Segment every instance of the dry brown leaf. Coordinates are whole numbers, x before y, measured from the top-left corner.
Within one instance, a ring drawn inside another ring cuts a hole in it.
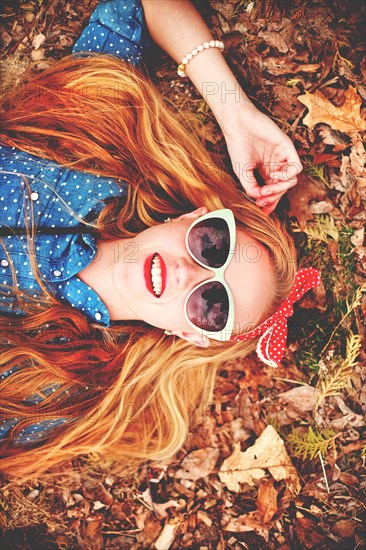
[[[289,62],[289,58],[268,57],[263,60],[263,68],[270,74],[275,76],[284,75],[291,75],[301,73],[313,73],[321,70],[321,64],[316,63],[312,64],[306,63],[295,63]]]
[[[293,31],[293,24],[291,20],[287,18],[283,17],[280,23],[276,22],[269,22],[266,31],[262,31],[258,32],[258,37],[263,38],[267,44],[275,48],[282,53],[286,53],[290,50],[288,45]]]
[[[35,51],[36,50],[37,50],[42,46],[46,39],[46,37],[44,34],[40,33],[33,38],[32,45]]]
[[[285,448],[284,443],[273,427],[269,425],[265,429],[257,439],[254,445],[248,448],[245,452],[241,452],[239,443],[234,446],[234,452],[222,464],[219,474],[220,479],[227,487],[230,491],[239,492],[241,483],[247,483],[254,486],[256,480],[262,479],[266,474],[265,469],[268,469],[275,480],[287,480],[289,490],[293,494],[297,493],[300,489],[300,482],[295,468],[294,468]]]
[[[363,244],[365,236],[365,228],[363,227],[354,232],[350,239],[352,244],[356,247],[361,247]]]
[[[179,503],[175,500],[170,499],[170,500],[164,503],[153,503],[154,510],[158,516],[166,518],[168,515],[167,510],[170,508],[175,508],[179,507]]]
[[[335,208],[334,207],[333,203],[329,200],[326,200],[322,201],[318,201],[313,203],[309,205],[309,211],[313,214],[323,214],[333,212],[331,211]]]
[[[325,146],[329,145],[332,146],[333,152],[332,154],[338,153],[344,150],[349,147],[349,140],[344,135],[339,132],[334,130],[327,124],[322,123],[317,125],[316,129],[314,129],[314,133],[320,138],[321,142],[318,146],[319,150],[324,152]],[[325,159],[319,162],[327,162],[328,166],[330,166],[327,161],[328,161],[326,154],[325,155]],[[316,164],[314,157],[314,164]]]
[[[341,162],[338,156],[334,154],[319,153],[315,153],[313,159],[313,163],[314,165],[325,164],[329,167],[333,167],[338,168],[340,167]]]
[[[310,549],[314,550],[321,547],[321,543],[323,542],[323,534],[316,528],[319,520],[317,518],[313,519],[314,518],[309,519],[299,512],[297,512],[295,519],[293,523],[294,529],[299,540],[300,544],[300,548],[306,549]]]
[[[303,121],[306,126],[312,128],[319,123],[324,123],[328,124],[335,130],[347,133],[352,133],[366,130],[366,121],[361,118],[360,110],[362,101],[355,88],[354,89],[351,85],[345,93],[346,101],[340,108],[335,106],[319,91],[312,93],[306,91],[304,95],[298,97],[298,100],[306,106],[309,110]]]
[[[222,528],[226,531],[237,532],[243,532],[254,531],[261,536],[267,541],[269,540],[269,529],[263,525],[263,519],[259,516],[258,512],[250,512],[235,518],[231,519],[227,525]]]
[[[319,181],[314,182],[302,172],[298,177],[298,184],[290,189],[287,194],[290,202],[289,217],[293,216],[297,218],[299,226],[302,231],[306,228],[307,222],[314,219],[309,207],[312,201],[324,200],[326,193],[323,184]]]
[[[273,479],[261,485],[258,490],[257,503],[257,509],[260,514],[263,518],[263,523],[268,523],[272,518],[278,509],[277,502],[277,492],[273,484]]]
[[[336,432],[341,432],[347,428],[360,428],[365,426],[364,418],[362,414],[357,414],[348,407],[340,396],[334,395],[322,401],[317,409],[314,413],[314,419],[319,429],[323,429],[325,428],[330,429]]]
[[[206,448],[194,451],[185,457],[181,464],[181,469],[176,472],[175,477],[179,479],[187,479],[194,480],[199,479],[208,475],[213,471],[219,455],[219,448],[206,447]]]
[[[174,518],[165,524],[163,529],[158,538],[155,542],[154,546],[156,550],[169,550],[170,546],[173,544],[180,522],[179,518]]]
[[[353,144],[351,149],[350,156],[342,155],[342,161],[340,171],[340,176],[335,176],[332,181],[333,185],[337,190],[344,191],[350,188],[355,182],[357,185],[357,189],[363,201],[366,201],[366,171],[365,167],[366,163],[366,153],[362,142],[358,139]]]
[[[357,524],[355,520],[353,519],[343,519],[339,520],[334,524],[332,529],[335,534],[343,538],[349,538],[353,536]]]
[[[279,402],[281,406],[281,410],[278,416],[280,417],[275,419],[280,422],[280,425],[291,423],[295,421],[303,420],[307,415],[313,411],[319,395],[319,390],[306,384],[291,389],[278,395]]]

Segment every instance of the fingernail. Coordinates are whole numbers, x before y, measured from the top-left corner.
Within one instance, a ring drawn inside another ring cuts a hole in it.
[[[271,194],[272,194],[272,190],[267,188],[268,189],[263,189],[261,192],[261,193],[263,196],[267,196]]]

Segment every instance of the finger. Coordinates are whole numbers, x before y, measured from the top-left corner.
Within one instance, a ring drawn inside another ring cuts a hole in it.
[[[280,182],[285,182],[293,180],[301,171],[302,167],[301,163],[293,162],[289,163],[289,162],[272,162],[263,164],[260,170],[261,177],[262,177],[266,185],[271,185],[276,184]]]
[[[255,177],[253,169],[241,170],[238,177],[242,185],[248,196],[255,199],[261,197],[261,189]]]
[[[278,193],[269,197],[263,197],[259,199],[256,200],[256,202],[257,206],[262,207],[260,208],[267,207],[274,205],[272,204],[279,201],[284,194],[285,193]]]
[[[267,197],[278,194],[279,193],[285,193],[289,189],[297,184],[297,178],[295,178],[290,181],[267,185],[266,186],[261,188],[261,197]]]
[[[280,179],[283,181],[288,181],[292,179],[301,173],[303,167],[300,161],[301,160],[297,161],[291,161],[284,164],[279,171],[281,175]]]
[[[268,215],[272,213],[276,208],[280,200],[280,198],[273,203],[272,204],[262,208],[262,211],[266,214]]]
[[[283,197],[283,194],[276,196],[276,198],[265,205],[264,204],[261,208],[264,213],[269,215],[270,213],[274,211],[282,197]]]

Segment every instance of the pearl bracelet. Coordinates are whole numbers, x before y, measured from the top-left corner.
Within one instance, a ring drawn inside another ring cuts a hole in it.
[[[222,52],[224,49],[224,45],[222,41],[216,40],[212,40],[202,44],[198,46],[190,52],[186,54],[177,68],[177,74],[182,77],[186,77],[185,70],[187,65],[192,58],[197,55],[201,52],[212,47],[219,48]]]

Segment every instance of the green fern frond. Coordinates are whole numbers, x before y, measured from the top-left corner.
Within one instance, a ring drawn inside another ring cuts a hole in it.
[[[335,224],[334,218],[328,214],[319,214],[314,216],[315,220],[313,224],[308,226],[302,231],[296,221],[291,223],[291,228],[293,232],[305,232],[308,236],[310,241],[321,241],[327,244],[329,237],[338,242],[339,237],[339,233],[338,229]]]
[[[315,165],[310,159],[308,159],[304,161],[306,172],[312,177],[321,181],[328,187],[330,187],[330,183],[324,172],[326,168],[324,164]]]
[[[286,442],[290,447],[293,455],[300,458],[313,460],[319,452],[323,455],[325,455],[329,447],[335,445],[335,440],[338,435],[332,430],[325,429],[321,432],[314,431],[310,425],[307,433],[300,432],[296,429],[292,429],[292,432],[286,436]]]
[[[360,335],[354,334],[351,332],[347,339],[346,350],[346,356],[336,368],[331,370],[321,371],[317,387],[320,392],[316,406],[318,406],[323,399],[330,396],[339,395],[341,391],[351,387],[351,384],[354,368],[357,364],[357,359],[361,349],[362,343],[362,339]]]
[[[357,288],[353,298],[351,301],[347,298],[346,301],[346,305],[347,309],[345,314],[344,314],[339,322],[332,332],[332,334],[323,348],[320,355],[323,355],[325,350],[328,346],[337,330],[342,325],[344,321],[355,309],[361,305],[362,298],[362,294],[366,291],[366,282],[362,286]]]

